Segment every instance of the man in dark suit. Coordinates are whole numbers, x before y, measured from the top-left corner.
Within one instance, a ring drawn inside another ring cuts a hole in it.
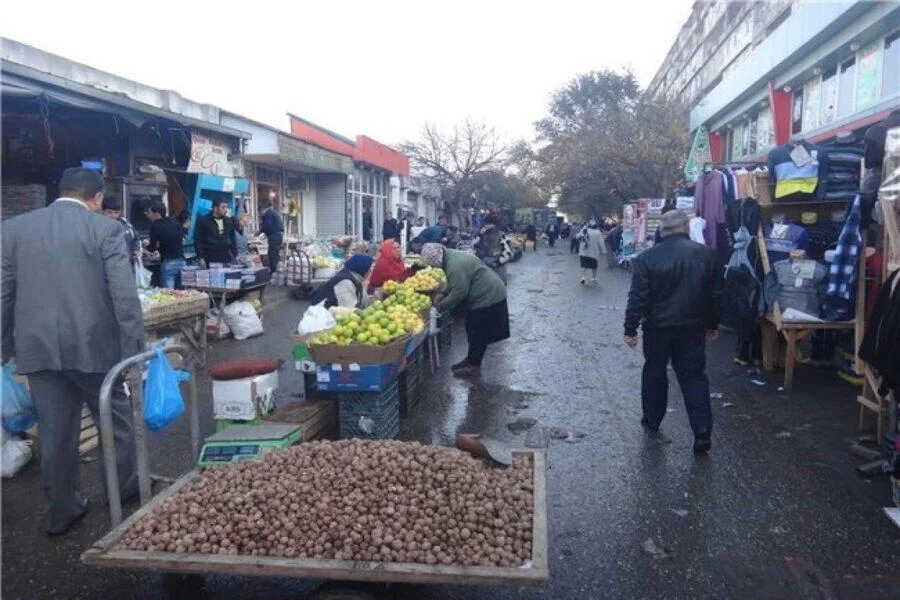
[[[220,197],[213,202],[213,208],[210,214],[200,217],[197,221],[194,239],[197,256],[208,265],[212,263],[230,263],[237,255],[237,247],[233,221],[228,216],[228,202]]]
[[[399,243],[400,239],[400,230],[398,222],[389,211],[385,213],[385,217],[382,228],[382,236],[384,240],[391,239],[396,239]]]
[[[263,211],[260,217],[260,232],[266,235],[268,244],[268,260],[270,272],[274,275],[277,271],[279,262],[284,233],[284,225],[283,220],[275,205],[270,203]]]
[[[660,224],[661,242],[637,256],[632,262],[633,273],[624,326],[626,344],[633,348],[638,344],[637,331],[639,324],[643,329],[643,350],[645,358],[641,389],[643,416],[641,423],[648,431],[657,432],[667,409],[667,364],[671,361],[681,389],[692,430],[695,436],[694,452],[705,452],[710,450],[712,421],[709,384],[705,371],[706,360],[705,345],[717,337],[723,290],[723,274],[714,250],[690,240],[688,234],[688,217],[683,211],[674,210],[663,215]]]
[[[50,535],[62,535],[87,513],[88,501],[78,490],[78,450],[82,405],[86,403],[98,423],[98,394],[106,373],[117,363],[144,350],[144,327],[123,226],[99,214],[103,198],[104,182],[99,172],[74,167],[65,171],[59,183],[60,198],[46,208],[32,211],[2,224],[2,351],[4,362],[15,355],[20,373],[28,375],[40,430],[40,463],[47,501],[46,530]],[[124,498],[134,494],[137,488],[130,403],[121,385],[114,394],[112,403],[119,485]]]

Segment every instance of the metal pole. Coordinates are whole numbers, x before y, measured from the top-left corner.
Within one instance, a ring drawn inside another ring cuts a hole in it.
[[[122,509],[118,477],[111,402],[112,390],[127,369],[134,369],[130,376],[132,412],[134,420],[137,463],[141,504],[146,503],[150,497],[150,479],[147,455],[147,443],[145,427],[143,419],[143,383],[140,371],[133,368],[156,356],[156,350],[152,349],[124,360],[113,367],[106,376],[101,387],[99,398],[100,437],[112,527],[116,527],[122,520]],[[191,405],[191,425],[192,447],[196,455],[199,448],[199,423],[195,384],[189,386],[189,401]],[[165,348],[163,352],[180,354],[185,363],[185,368],[192,372],[193,366],[190,349],[181,345],[173,345]]]

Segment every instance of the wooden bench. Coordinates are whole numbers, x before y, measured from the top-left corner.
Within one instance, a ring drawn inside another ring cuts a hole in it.
[[[787,342],[784,360],[784,381],[783,386],[786,391],[792,389],[794,372],[796,361],[798,343],[815,331],[828,330],[854,330],[856,326],[856,321],[836,322],[786,322],[781,319],[780,310],[773,314],[767,315],[761,320],[762,340],[762,356],[764,369],[769,372],[774,371],[778,349],[778,336],[779,332]]]

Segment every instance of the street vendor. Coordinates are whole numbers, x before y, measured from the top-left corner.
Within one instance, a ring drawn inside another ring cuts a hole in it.
[[[314,293],[310,301],[311,305],[316,305],[324,301],[326,309],[337,306],[348,308],[363,308],[373,301],[373,297],[366,293],[369,277],[374,261],[372,257],[362,254],[352,256],[346,261],[342,269]]]
[[[395,239],[388,239],[381,244],[378,257],[374,264],[369,282],[368,293],[373,293],[375,289],[383,286],[385,282],[390,281],[402,282],[414,274],[414,270],[407,267],[403,259],[400,245]]]
[[[425,244],[421,251],[422,260],[430,266],[443,268],[447,276],[445,295],[435,296],[435,304],[441,312],[450,311],[465,301],[468,310],[466,317],[466,330],[469,346],[467,358],[451,367],[454,375],[463,377],[480,375],[482,361],[488,345],[510,338],[510,334],[506,287],[498,275],[474,254],[446,248],[440,244]]]

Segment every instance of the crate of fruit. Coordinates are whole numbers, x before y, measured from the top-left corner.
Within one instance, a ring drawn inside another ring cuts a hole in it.
[[[538,585],[548,581],[545,458],[542,452],[515,452],[511,466],[502,467],[458,450],[398,441],[343,440],[335,442],[311,442],[272,452],[257,460],[188,473],[88,549],[81,558],[88,566],[211,575],[311,578],[337,580],[412,583]],[[412,509],[424,507],[445,513],[441,523],[429,521],[410,542],[406,530]],[[417,486],[396,486],[390,477],[416,482]],[[441,498],[456,498],[455,503],[441,503]]]
[[[139,297],[141,302],[143,319],[145,327],[155,327],[185,319],[204,315],[209,307],[209,298],[208,294],[194,290],[175,290],[159,288],[152,288],[139,290]]]

